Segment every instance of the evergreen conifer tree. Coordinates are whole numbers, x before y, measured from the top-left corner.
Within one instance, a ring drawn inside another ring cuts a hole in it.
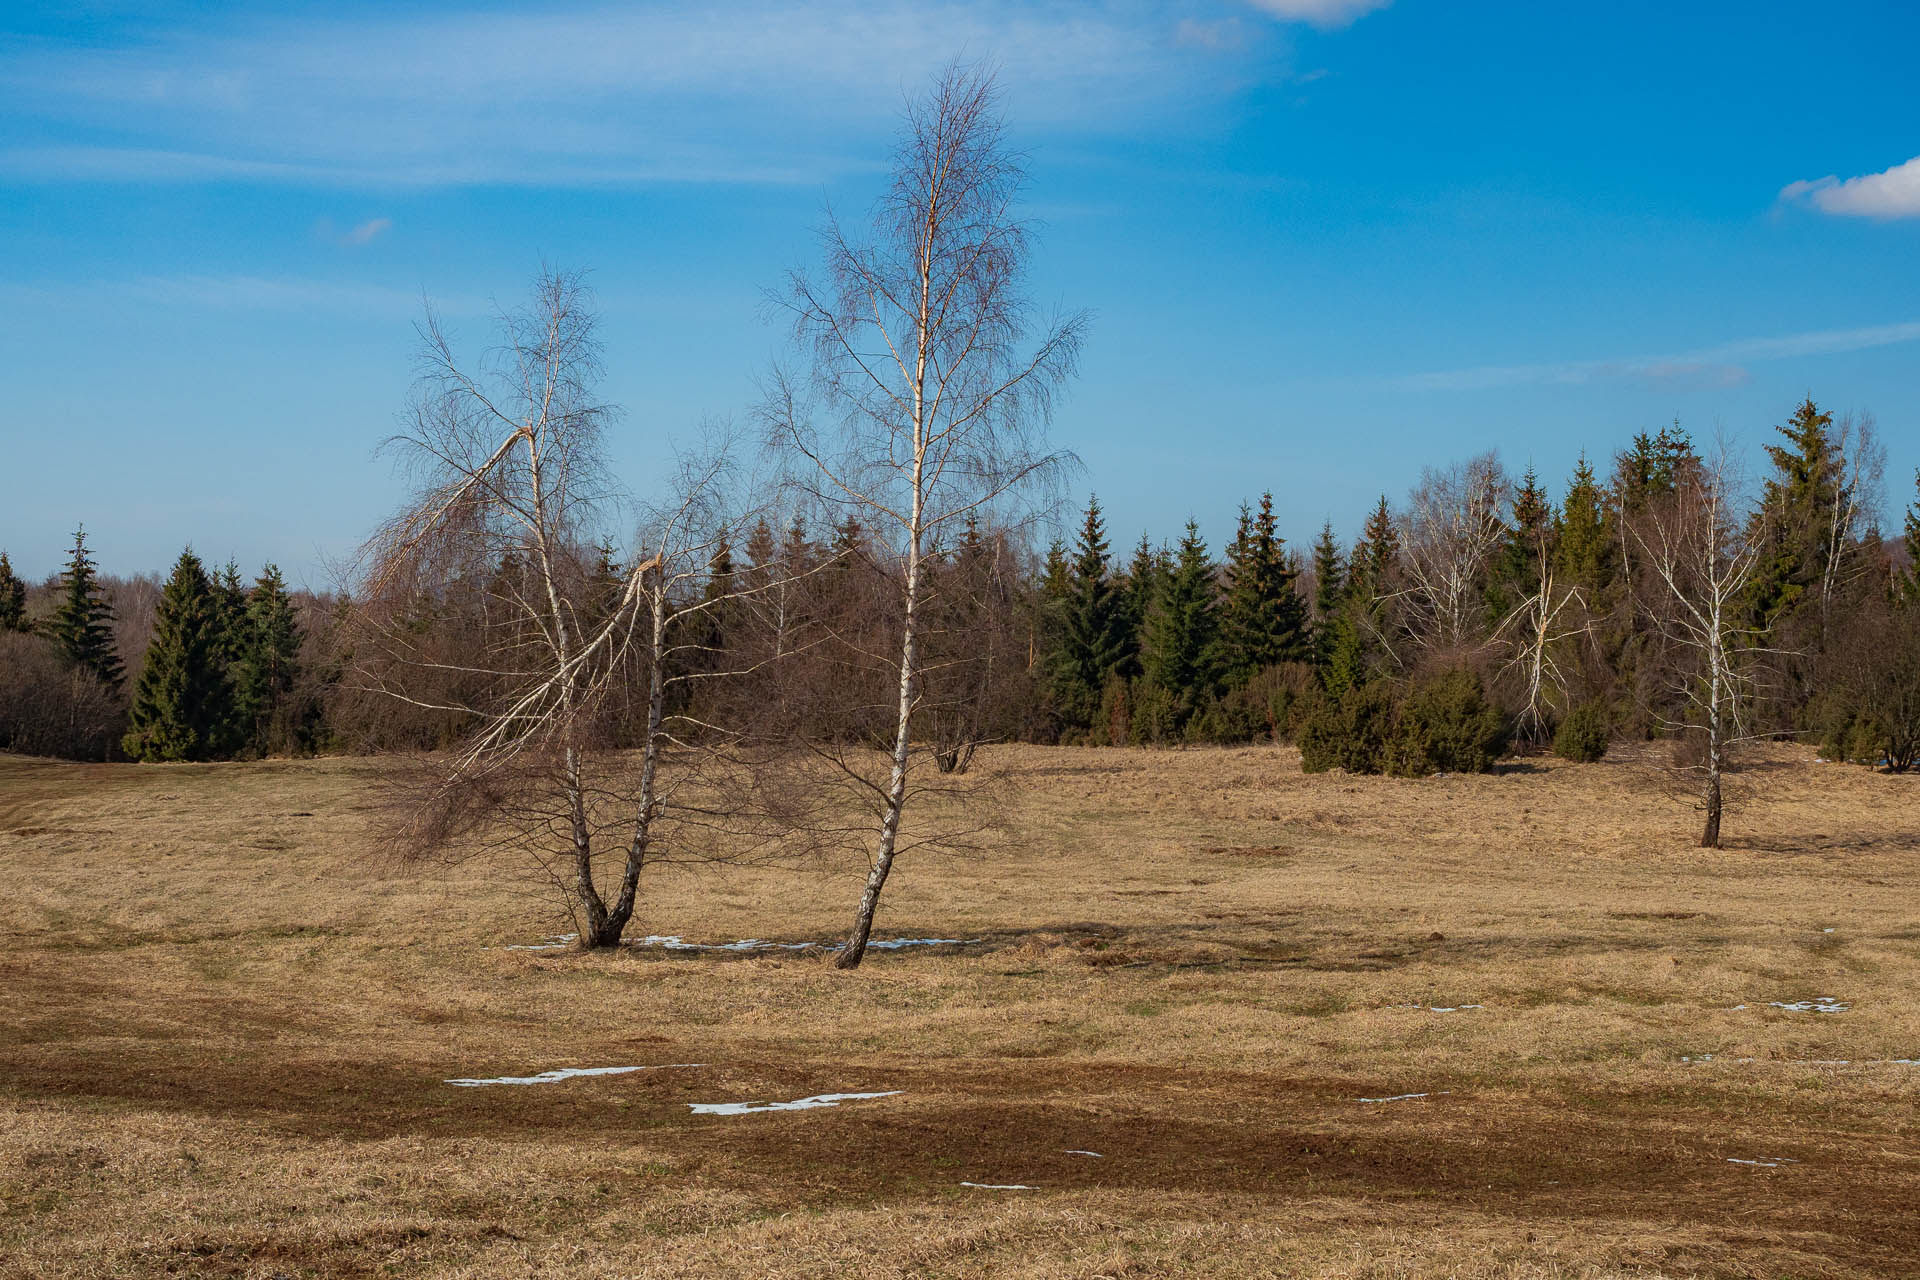
[[[1090,499],[1070,569],[1068,592],[1062,603],[1060,639],[1054,676],[1056,706],[1067,723],[1079,728],[1091,724],[1107,680],[1128,661],[1131,637],[1124,598],[1110,575],[1104,523],[1096,496]]]
[[[1145,661],[1146,677],[1173,700],[1180,721],[1218,690],[1220,669],[1219,627],[1215,594],[1214,567],[1195,521],[1189,519],[1148,621]]]
[[[1314,570],[1313,629],[1313,659],[1316,666],[1325,670],[1334,648],[1337,615],[1345,596],[1345,574],[1339,545],[1330,522],[1326,520],[1312,548]]]
[[[1127,614],[1133,629],[1131,641],[1132,657],[1129,670],[1136,674],[1140,671],[1145,629],[1162,581],[1169,569],[1169,559],[1164,550],[1153,547],[1144,531],[1135,548],[1127,570],[1125,588],[1128,605]]]
[[[63,601],[49,622],[48,633],[72,662],[92,673],[110,688],[119,689],[123,678],[110,624],[113,618],[111,606],[97,595],[96,566],[86,549],[83,526],[77,530],[66,572]]]
[[[1776,428],[1787,443],[1766,448],[1775,472],[1766,482],[1757,519],[1764,520],[1765,551],[1754,575],[1751,598],[1754,620],[1762,629],[1771,631],[1797,612],[1826,571],[1828,525],[1836,507],[1843,501],[1842,462],[1832,444],[1830,414],[1822,412],[1808,398],[1787,423]]]
[[[1607,526],[1604,497],[1587,457],[1582,452],[1568,487],[1556,525],[1556,571],[1571,584],[1593,592],[1605,587],[1611,560],[1611,533]]]
[[[1257,515],[1250,518],[1243,506],[1239,530],[1230,554],[1228,583],[1221,613],[1224,674],[1229,684],[1240,684],[1262,669],[1282,662],[1305,661],[1311,654],[1305,609],[1295,585],[1297,575],[1279,534],[1270,492],[1263,494]]]
[[[1495,626],[1538,590],[1542,560],[1551,556],[1556,520],[1551,501],[1530,464],[1513,497],[1511,516],[1489,579],[1487,600],[1489,619]]]
[[[25,592],[25,583],[15,575],[8,557],[4,551],[0,551],[0,632],[24,632],[31,629],[26,613]]]
[[[1043,598],[1049,603],[1063,603],[1071,596],[1072,584],[1072,568],[1063,543],[1057,537],[1049,545],[1042,569],[1041,591]]]
[[[297,677],[301,635],[294,609],[278,566],[266,564],[248,598],[244,624],[244,642],[235,680],[234,699],[236,718],[243,727],[247,744],[262,753],[270,747],[269,736],[274,719],[289,699]]]
[[[142,762],[204,760],[222,754],[233,718],[232,695],[227,673],[218,593],[200,561],[190,549],[183,552],[163,592],[156,614],[153,638],[135,688],[122,750]]]

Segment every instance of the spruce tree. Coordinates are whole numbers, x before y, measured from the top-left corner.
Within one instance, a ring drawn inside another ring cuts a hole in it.
[[[245,638],[234,690],[235,715],[245,731],[246,744],[263,753],[270,747],[269,736],[274,719],[288,701],[296,681],[301,638],[297,619],[278,566],[266,564],[249,596],[244,623]]]
[[[1324,671],[1332,654],[1332,638],[1334,634],[1334,620],[1340,611],[1340,601],[1346,598],[1346,572],[1340,563],[1340,542],[1332,533],[1332,520],[1327,520],[1313,541],[1313,665]]]
[[[1542,562],[1551,557],[1556,519],[1551,502],[1531,464],[1513,497],[1511,516],[1488,581],[1487,599],[1489,619],[1496,626],[1524,601],[1538,592]]]
[[[1147,627],[1146,677],[1173,700],[1180,722],[1219,689],[1220,662],[1219,627],[1215,594],[1214,567],[1195,521],[1189,520],[1174,556],[1172,568],[1163,581]]]
[[[110,625],[113,615],[110,605],[97,595],[96,566],[86,549],[83,526],[77,530],[65,575],[64,599],[50,621],[47,632],[72,662],[90,672],[111,688],[119,689],[123,677]]]
[[[26,614],[25,583],[15,575],[7,555],[4,551],[0,551],[0,632],[25,632],[32,629]]]
[[[1130,657],[1130,630],[1124,598],[1110,575],[1105,526],[1096,496],[1090,499],[1070,569],[1068,592],[1064,600],[1054,676],[1056,705],[1066,722],[1079,728],[1091,724],[1108,678],[1121,669]]]
[[[1278,531],[1270,492],[1262,495],[1258,514],[1250,519],[1243,506],[1240,527],[1230,557],[1230,571],[1222,609],[1223,673],[1229,684],[1240,684],[1260,670],[1282,662],[1304,661],[1312,655],[1305,609],[1295,585],[1297,576]]]
[[[204,760],[223,754],[233,717],[232,696],[226,666],[218,590],[191,549],[183,551],[162,594],[155,618],[154,634],[135,688],[122,750],[142,762]]]
[[[1170,568],[1170,560],[1164,548],[1156,549],[1151,544],[1148,536],[1144,531],[1135,548],[1127,571],[1125,588],[1128,605],[1128,617],[1133,629],[1131,646],[1133,654],[1129,669],[1137,674],[1142,669],[1140,655],[1144,647],[1146,625],[1163,580]]]
[[[1611,563],[1612,536],[1607,524],[1604,496],[1584,451],[1577,464],[1562,504],[1556,527],[1556,572],[1570,584],[1595,592],[1605,587]]]
[[[1843,498],[1842,461],[1837,455],[1830,432],[1832,418],[1807,399],[1787,423],[1776,428],[1787,443],[1766,448],[1775,472],[1765,483],[1758,519],[1764,521],[1764,552],[1755,573],[1750,600],[1755,624],[1770,632],[1797,613],[1826,574],[1829,524]]]

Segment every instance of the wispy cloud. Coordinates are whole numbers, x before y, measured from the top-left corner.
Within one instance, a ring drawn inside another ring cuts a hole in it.
[[[1307,23],[1325,29],[1333,29],[1346,26],[1368,14],[1387,7],[1392,0],[1248,0],[1254,7],[1283,21]]]
[[[1468,391],[1543,384],[1576,385],[1611,379],[1637,379],[1664,384],[1709,387],[1734,385],[1747,379],[1746,363],[1858,351],[1920,340],[1920,320],[1887,325],[1807,332],[1771,338],[1744,339],[1682,354],[1544,364],[1480,367],[1411,375],[1397,380],[1399,386],[1420,391]]]
[[[355,281],[286,276],[178,274],[145,276],[123,281],[100,280],[67,284],[0,283],[0,305],[24,308],[70,308],[95,312],[103,307],[175,307],[214,311],[292,312],[391,317],[419,316],[425,296],[420,292]],[[463,295],[443,296],[436,294],[431,299],[435,310],[447,315],[477,315],[493,309],[486,300]]]
[[[314,230],[316,237],[323,241],[344,247],[355,248],[370,244],[392,228],[392,219],[385,217],[378,217],[366,220],[343,230],[339,229],[330,218],[322,217],[316,224]]]
[[[593,184],[671,180],[768,182],[817,181],[846,169],[845,155],[870,152],[870,135],[890,133],[903,96],[955,53],[1001,65],[1013,112],[1024,128],[1111,131],[1153,127],[1172,107],[1230,91],[1220,60],[1257,57],[1263,33],[1236,29],[1232,17],[1196,26],[1146,8],[1073,0],[1032,7],[1009,0],[826,0],[814,5],[589,4],[539,11],[426,14],[362,10],[356,17],[204,19],[155,38],[130,36],[82,45],[20,39],[0,54],[0,113],[16,125],[0,171],[37,179],[328,183],[363,186],[474,183]],[[1313,0],[1301,20],[1323,22],[1353,7],[1353,0]]]
[[[1778,197],[1782,203],[1807,203],[1827,214],[1888,219],[1920,217],[1920,155],[1882,172],[1841,180],[1835,176],[1792,182],[1782,189]]]

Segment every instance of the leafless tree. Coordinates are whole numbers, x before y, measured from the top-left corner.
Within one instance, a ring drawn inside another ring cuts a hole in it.
[[[1536,589],[1502,620],[1494,639],[1506,641],[1508,653],[1502,672],[1517,679],[1521,687],[1515,737],[1525,743],[1540,745],[1549,739],[1557,703],[1564,703],[1569,681],[1560,661],[1565,644],[1591,631],[1582,590],[1560,583],[1552,557],[1543,550],[1537,557],[1539,575]]]
[[[1763,651],[1744,602],[1764,545],[1760,521],[1741,518],[1737,478],[1723,442],[1714,457],[1676,477],[1673,490],[1653,500],[1632,519],[1630,532],[1651,587],[1640,597],[1655,630],[1667,641],[1674,659],[1671,691],[1678,714],[1656,712],[1665,728],[1698,737],[1698,757],[1685,759],[1677,766],[1691,779],[1705,816],[1700,845],[1720,848],[1725,778],[1734,748],[1751,738],[1748,717],[1756,696],[1755,657]]]
[[[1074,314],[1047,324],[1030,345],[1031,307],[1021,294],[1029,230],[1012,212],[1025,174],[1006,137],[991,73],[954,64],[938,77],[930,92],[909,104],[888,190],[876,206],[871,239],[857,243],[831,218],[823,234],[826,271],[819,281],[797,272],[777,300],[793,317],[797,341],[810,356],[810,376],[802,380],[778,372],[763,410],[770,440],[792,455],[800,482],[822,503],[852,512],[877,546],[872,561],[888,570],[894,691],[885,780],[873,788],[878,831],[861,900],[838,966],[852,969],[863,959],[879,899],[895,861],[915,765],[914,732],[925,667],[922,614],[930,560],[954,545],[968,516],[988,516],[1056,461],[1040,436],[1054,397],[1073,370],[1086,319]]]
[[[1487,566],[1507,530],[1504,521],[1510,485],[1496,454],[1489,452],[1443,470],[1428,469],[1410,495],[1402,542],[1410,630],[1417,643],[1429,653],[1459,656],[1476,646],[1484,633],[1480,624]]]
[[[1821,611],[1823,622],[1830,617],[1835,599],[1853,579],[1876,568],[1852,552],[1880,512],[1886,450],[1877,437],[1875,418],[1869,413],[1843,415],[1829,430],[1831,456],[1837,460],[1836,491],[1824,536],[1825,544],[1822,560]]]
[[[611,586],[591,580],[583,547],[613,494],[601,467],[601,433],[613,410],[594,396],[602,361],[587,290],[578,274],[542,273],[528,307],[499,316],[503,342],[470,373],[430,312],[422,329],[422,373],[409,422],[391,446],[418,474],[414,494],[362,549],[353,680],[363,690],[452,717],[460,732],[402,811],[411,849],[438,851],[468,834],[534,854],[564,892],[583,946],[613,946],[629,921],[656,811],[647,770],[635,805],[604,757],[606,710],[642,625],[659,617],[659,583],[672,573],[660,551],[636,560]],[[448,598],[476,592],[483,642],[452,654],[423,644],[420,620]],[[608,841],[625,857],[611,901],[595,880],[595,859]]]

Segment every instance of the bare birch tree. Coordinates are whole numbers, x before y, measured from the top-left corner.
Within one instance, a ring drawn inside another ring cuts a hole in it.
[[[527,308],[500,316],[503,343],[469,373],[431,312],[422,329],[424,367],[407,427],[390,442],[419,482],[410,498],[361,551],[353,680],[363,690],[447,716],[457,729],[449,750],[424,762],[423,775],[401,790],[401,848],[417,856],[459,849],[506,849],[532,857],[563,893],[583,949],[615,946],[634,913],[642,868],[658,857],[665,830],[711,824],[724,807],[732,835],[741,835],[740,806],[687,801],[709,770],[694,765],[726,758],[724,734],[667,708],[676,684],[718,673],[698,621],[723,606],[726,595],[698,587],[712,550],[729,532],[719,513],[722,460],[686,461],[666,480],[670,495],[650,515],[624,568],[589,563],[587,537],[615,515],[615,491],[602,469],[601,431],[615,411],[594,397],[601,364],[590,298],[578,274],[543,273]],[[478,594],[481,634],[451,650],[432,642],[431,617],[444,601]],[[613,747],[621,698],[640,694],[638,762]],[[690,765],[684,751],[670,780],[662,757],[697,741],[704,749]],[[737,794],[738,778],[700,794]]]
[[[1590,631],[1582,591],[1576,586],[1565,586],[1558,578],[1552,555],[1543,553],[1537,556],[1539,576],[1535,590],[1503,620],[1494,638],[1507,640],[1509,655],[1502,670],[1516,676],[1520,685],[1520,709],[1516,714],[1515,734],[1521,742],[1540,745],[1551,739],[1556,702],[1564,702],[1569,680],[1559,661],[1565,643]]]
[[[1701,847],[1720,848],[1725,782],[1733,749],[1757,735],[1748,730],[1757,689],[1754,658],[1762,651],[1745,600],[1762,552],[1761,521],[1742,519],[1735,475],[1724,442],[1713,458],[1676,476],[1672,491],[1653,500],[1631,522],[1631,535],[1651,584],[1641,598],[1654,628],[1667,642],[1674,659],[1672,695],[1678,713],[1655,713],[1668,730],[1698,734],[1699,755],[1678,765],[1693,783],[1704,818]]]
[[[1484,635],[1480,625],[1487,567],[1506,532],[1504,517],[1510,485],[1496,455],[1490,452],[1443,470],[1426,469],[1418,486],[1410,493],[1403,537],[1403,571],[1408,582],[1405,591],[1412,608],[1411,628],[1417,642],[1430,652],[1459,656]]]
[[[895,690],[886,779],[872,788],[877,831],[860,903],[837,966],[855,968],[864,957],[879,899],[898,854],[901,823],[913,787],[915,714],[923,692],[922,614],[929,560],[955,544],[968,515],[987,516],[1056,461],[1041,436],[1055,395],[1073,371],[1086,319],[1078,314],[1053,320],[1029,343],[1033,309],[1021,293],[1029,246],[1028,226],[1013,214],[1025,172],[1008,143],[991,73],[953,64],[907,110],[889,189],[875,207],[871,239],[857,243],[831,217],[823,233],[825,268],[820,281],[796,272],[777,301],[792,315],[797,340],[812,359],[809,378],[778,374],[763,410],[770,441],[792,454],[800,481],[819,501],[851,512],[882,547],[897,619],[889,658]]]

